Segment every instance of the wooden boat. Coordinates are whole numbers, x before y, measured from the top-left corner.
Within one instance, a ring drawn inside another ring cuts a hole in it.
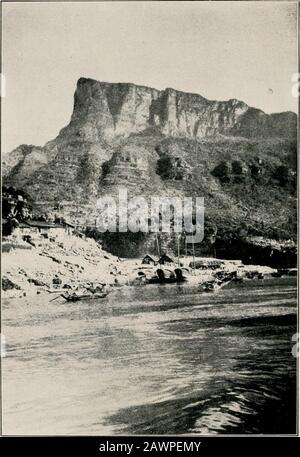
[[[87,300],[96,299],[100,299],[105,298],[108,294],[107,292],[99,293],[82,293],[74,292],[70,294],[61,294],[61,295],[65,300],[74,302],[76,301]]]
[[[177,268],[174,271],[170,269],[165,269],[159,268],[156,272],[154,276],[148,280],[149,285],[150,284],[173,284],[180,283],[186,281],[186,279],[181,269]]]
[[[207,292],[213,292],[219,288],[217,282],[215,281],[208,281],[200,285],[202,291]]]
[[[227,278],[223,280],[214,280],[208,281],[200,285],[201,290],[205,292],[214,292],[222,288],[226,285],[228,285],[232,280],[233,282],[233,278],[229,279]]]
[[[47,291],[49,293],[60,293],[60,294],[65,292],[69,289],[63,288],[56,288],[58,289],[52,288],[48,288]]]

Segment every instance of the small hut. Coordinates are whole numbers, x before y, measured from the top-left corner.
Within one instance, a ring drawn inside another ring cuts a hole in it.
[[[158,263],[161,265],[167,265],[174,264],[174,259],[167,254],[163,254],[159,260]]]
[[[153,256],[149,255],[151,254],[146,254],[142,260],[142,264],[149,265],[157,265],[158,261],[158,259]]]

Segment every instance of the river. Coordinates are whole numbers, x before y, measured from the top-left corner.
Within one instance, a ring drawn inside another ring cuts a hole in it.
[[[292,336],[296,331],[296,278],[260,280],[221,290],[214,293],[199,293],[195,287],[168,285],[125,288],[114,291],[103,301],[67,303],[60,299],[49,302],[49,295],[18,301],[2,301],[2,330],[6,343],[6,356],[2,360],[2,382],[3,434],[31,434],[103,435],[136,434],[188,434],[295,433],[296,412],[295,407],[296,358],[292,356]]]

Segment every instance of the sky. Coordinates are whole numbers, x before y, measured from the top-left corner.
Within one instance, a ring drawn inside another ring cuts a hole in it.
[[[7,152],[22,144],[43,145],[50,140],[69,122],[73,106],[73,97],[77,80],[82,76],[110,82],[131,82],[161,89],[168,87],[188,92],[198,93],[209,99],[218,100],[239,99],[268,113],[292,110],[297,112],[297,99],[292,96],[292,75],[298,72],[297,59],[297,5],[291,2],[138,2],[24,3],[2,3],[2,69],[6,82],[6,93],[2,103],[2,151]]]

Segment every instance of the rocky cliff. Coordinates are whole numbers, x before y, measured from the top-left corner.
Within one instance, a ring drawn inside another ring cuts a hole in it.
[[[208,216],[217,224],[239,225],[246,217],[254,227],[254,234],[261,234],[263,225],[271,228],[274,223],[279,230],[293,234],[295,214],[296,132],[297,116],[291,112],[268,115],[237,100],[221,101],[211,101],[199,95],[181,92],[169,88],[162,91],[132,84],[115,84],[79,78],[74,97],[74,107],[70,123],[60,131],[59,135],[42,147],[22,145],[4,156],[2,161],[3,183],[23,188],[35,198],[40,208],[52,213],[57,206],[67,218],[92,226],[95,215],[95,202],[98,196],[104,193],[115,193],[120,185],[129,187],[133,193],[143,194],[196,195],[205,197]],[[276,172],[281,166],[287,169],[286,182],[279,182]],[[230,170],[225,180],[214,171],[218,167]],[[239,177],[236,170],[241,170]]]
[[[146,87],[122,83],[118,84],[98,82],[90,79],[80,78],[77,84],[74,100],[74,109],[70,124],[61,132],[60,136],[68,135],[72,132],[76,136],[87,141],[97,142],[103,139],[110,140],[117,136],[128,136],[133,133],[138,133],[150,127],[155,127],[164,135],[189,137],[198,139],[222,134],[231,136],[256,137],[288,137],[295,134],[296,116],[292,113],[283,113],[275,115],[267,115],[260,110],[251,108],[244,103],[234,99],[224,102],[208,100],[199,95],[186,93],[169,88],[162,91]]]

